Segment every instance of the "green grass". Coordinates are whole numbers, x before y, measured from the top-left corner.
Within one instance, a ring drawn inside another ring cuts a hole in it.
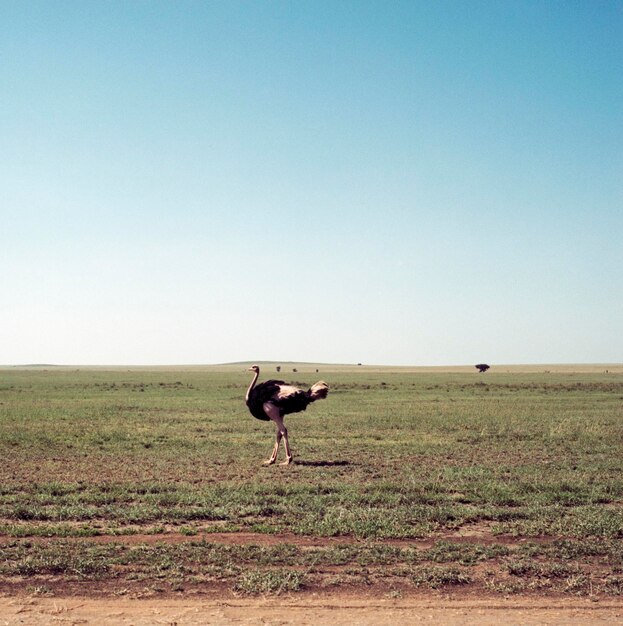
[[[3,369],[0,375],[0,534],[13,538],[122,536],[136,533],[179,532],[191,542],[197,534],[217,531],[301,534],[318,537],[350,537],[365,541],[416,540],[483,527],[490,536],[524,538],[544,536],[576,547],[623,539],[623,375],[617,373],[427,372],[334,368],[302,365],[295,374],[285,365],[278,377],[308,385],[323,377],[332,388],[327,399],[309,407],[308,412],[286,418],[296,464],[286,467],[260,465],[273,446],[273,426],[251,418],[242,400],[250,378],[243,366],[185,370]],[[441,543],[427,557],[426,571],[404,574],[418,585],[468,584],[461,569],[495,558],[514,583],[555,578],[549,569],[534,569],[521,576],[510,570],[505,558],[524,564],[523,556],[504,552],[509,548],[469,547]],[[242,580],[240,570],[226,578],[246,593],[305,588],[310,574],[289,578],[293,565],[277,575],[261,571]],[[110,569],[76,564],[59,553],[47,570],[36,559],[23,563],[24,571],[110,574]],[[590,556],[611,569],[603,589],[620,590],[620,563],[613,553]],[[570,589],[585,588],[583,574],[572,566],[562,574]],[[414,566],[414,557],[384,553],[391,570]],[[371,552],[361,549],[347,563],[363,572]],[[556,555],[543,553],[544,566],[558,563]],[[266,369],[263,378],[277,374]]]

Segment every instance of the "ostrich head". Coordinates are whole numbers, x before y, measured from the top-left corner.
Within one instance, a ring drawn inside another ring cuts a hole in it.
[[[254,371],[255,373],[259,373],[259,366],[257,365],[252,365],[249,369],[249,371]]]

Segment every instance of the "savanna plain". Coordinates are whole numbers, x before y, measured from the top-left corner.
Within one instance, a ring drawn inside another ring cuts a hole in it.
[[[279,375],[275,363],[264,363],[260,380],[279,378],[307,387],[321,378],[330,385],[329,397],[286,419],[295,462],[290,466],[262,466],[274,443],[274,426],[251,417],[243,401],[251,377],[246,364],[179,368],[73,368],[44,366],[0,369],[0,602],[18,624],[35,618],[36,608],[47,607],[55,619],[71,619],[70,605],[83,598],[117,602],[117,623],[133,601],[158,612],[158,600],[187,609],[203,602],[224,620],[226,607],[277,606],[288,609],[280,623],[288,623],[294,607],[334,601],[356,608],[370,602],[396,612],[411,602],[446,602],[446,607],[524,601],[548,606],[609,607],[613,621],[623,617],[623,367],[494,367],[484,375],[471,368],[384,368],[283,363]]]

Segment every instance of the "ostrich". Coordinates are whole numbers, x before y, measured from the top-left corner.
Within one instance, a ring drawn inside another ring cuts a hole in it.
[[[275,423],[277,428],[275,444],[271,456],[264,464],[270,465],[275,463],[278,453],[280,443],[283,438],[286,455],[286,459],[281,465],[288,465],[292,460],[292,454],[289,446],[287,429],[284,424],[284,415],[304,411],[310,403],[318,399],[325,399],[329,389],[327,384],[323,381],[316,382],[308,391],[287,384],[280,380],[270,380],[256,385],[260,370],[259,366],[254,365],[248,369],[255,373],[246,394],[245,401],[252,415],[258,419],[266,421],[271,420]]]

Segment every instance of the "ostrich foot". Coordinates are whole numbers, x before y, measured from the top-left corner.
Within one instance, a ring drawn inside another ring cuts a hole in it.
[[[280,465],[288,465],[292,463],[293,457],[291,456],[289,457],[287,457],[285,461],[281,462]]]
[[[275,463],[275,459],[271,458],[261,463],[266,466],[271,465]]]

